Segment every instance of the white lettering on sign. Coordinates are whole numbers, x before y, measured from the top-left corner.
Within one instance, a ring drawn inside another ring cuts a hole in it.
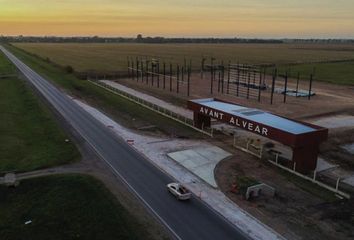
[[[261,134],[259,126],[257,125],[254,131],[260,134]]]
[[[235,125],[239,127],[243,128],[249,131],[252,131],[261,135],[268,136],[268,129],[247,121],[245,120],[241,120],[237,118],[233,117],[231,117],[229,121],[230,124]]]
[[[268,136],[268,129],[255,124],[250,122],[246,120],[241,120],[237,118],[233,117],[231,117],[229,121],[230,124],[243,128],[249,131],[251,131],[257,133],[261,135]],[[207,115],[211,117],[219,120],[223,120],[224,113],[219,112],[205,107],[201,107],[199,112],[203,114]]]
[[[200,110],[200,112],[211,117],[216,119],[223,120],[223,116],[224,114],[220,112],[214,110],[214,111],[210,109],[203,107],[201,107]]]

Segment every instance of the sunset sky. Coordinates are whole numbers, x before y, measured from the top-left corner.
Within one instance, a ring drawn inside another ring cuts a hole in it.
[[[188,37],[290,37],[307,38],[311,37],[326,38],[354,38],[354,0],[217,0],[151,0],[147,1],[139,0],[0,0],[0,35],[52,35],[67,36],[90,35],[135,37],[139,32],[145,36]]]

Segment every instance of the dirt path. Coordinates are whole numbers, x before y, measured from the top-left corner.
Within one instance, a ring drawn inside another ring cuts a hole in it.
[[[192,111],[185,108],[180,107],[176,106],[158,98],[143,93],[115,82],[107,80],[102,80],[100,81],[104,83],[119,90],[123,91],[132,95],[136,97],[143,99],[148,102],[152,103],[169,110],[175,113],[190,119],[194,118],[193,117],[193,113]]]

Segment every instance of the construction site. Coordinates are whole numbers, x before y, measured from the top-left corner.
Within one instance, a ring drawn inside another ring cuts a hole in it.
[[[354,136],[353,87],[330,84],[316,81],[315,68],[310,76],[302,76],[298,73],[290,73],[291,69],[281,73],[272,65],[250,65],[230,62],[226,64],[221,61],[202,59],[199,70],[188,61],[183,65],[167,63],[155,58],[151,59],[128,56],[127,61],[127,77],[116,79],[102,79],[88,75],[88,80],[147,108],[185,125],[203,134],[203,140],[213,145],[216,149],[204,149],[197,145],[176,147],[165,153],[178,164],[190,171],[213,188],[219,189],[231,200],[287,238],[296,239],[300,236],[306,239],[319,239],[324,236],[340,236],[340,239],[349,239],[354,234],[351,226],[353,219],[352,211],[353,207],[352,195],[354,191],[354,156],[353,150]],[[145,126],[137,130],[153,136],[167,137],[154,130],[155,126]],[[181,133],[175,133],[168,138],[186,138],[193,143],[193,137],[185,136]]]

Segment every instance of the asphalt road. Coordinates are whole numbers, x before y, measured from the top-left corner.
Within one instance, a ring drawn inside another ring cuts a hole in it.
[[[171,194],[167,192],[166,184],[173,181],[169,176],[162,172],[137,152],[129,145],[121,139],[116,136],[105,126],[96,120],[66,95],[59,90],[53,85],[31,69],[0,45],[0,48],[4,53],[49,102],[76,130],[95,150],[100,157],[104,160],[121,179],[137,196],[146,206],[170,231],[172,235],[177,239],[189,239],[193,240],[200,239],[206,240],[247,239],[243,232],[236,228],[219,215],[212,210],[198,199],[194,198],[190,201],[186,202],[177,201]]]

